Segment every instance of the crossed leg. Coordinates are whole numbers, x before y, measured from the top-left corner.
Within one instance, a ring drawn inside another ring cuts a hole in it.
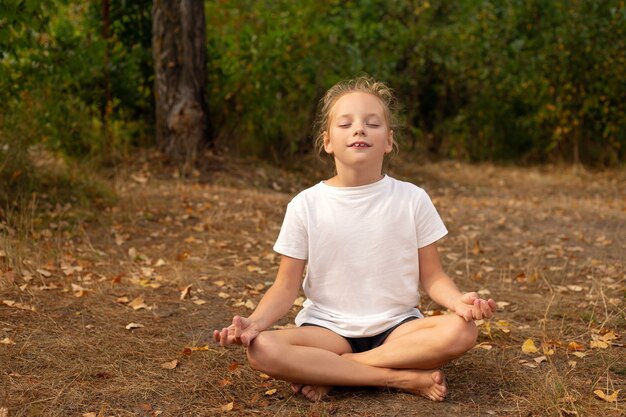
[[[446,315],[411,321],[400,326],[392,332],[383,345],[370,351],[353,354],[349,345],[344,338],[327,329],[311,326],[275,331],[264,331],[255,338],[248,349],[248,359],[252,367],[279,379],[290,381],[311,400],[317,400],[328,391],[330,386],[372,386],[396,388],[410,393],[423,395],[434,400],[443,400],[446,390],[442,372],[436,368],[458,357],[474,346],[478,331],[472,321],[468,323],[456,315]]]

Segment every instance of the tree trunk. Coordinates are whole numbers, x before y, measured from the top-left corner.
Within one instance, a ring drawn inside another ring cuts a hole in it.
[[[153,5],[152,48],[155,72],[156,139],[159,146],[173,162],[184,163],[185,170],[191,168],[196,158],[199,146],[208,142],[208,116],[206,100],[206,86],[207,72],[206,59],[207,55],[205,42],[206,26],[203,0],[155,0]]]
[[[102,16],[103,20],[102,33],[102,37],[104,41],[103,83],[103,87],[104,93],[103,102],[101,106],[101,115],[102,129],[106,138],[105,143],[107,150],[110,149],[109,126],[109,119],[112,108],[112,98],[110,72],[110,7],[109,0],[102,0]]]

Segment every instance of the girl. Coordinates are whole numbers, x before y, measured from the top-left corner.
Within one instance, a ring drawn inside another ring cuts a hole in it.
[[[486,301],[473,292],[462,294],[441,267],[436,241],[448,233],[427,194],[419,187],[381,174],[385,155],[394,150],[393,113],[394,99],[391,90],[382,83],[364,77],[334,85],[322,99],[316,141],[318,148],[334,158],[336,175],[300,193],[289,203],[281,230],[274,248],[282,257],[275,281],[250,317],[235,316],[230,326],[214,332],[214,339],[222,345],[239,344],[245,346],[251,367],[279,379],[291,381],[294,392],[302,392],[309,400],[317,401],[334,386],[369,386],[392,387],[439,401],[443,400],[447,391],[441,366],[465,353],[475,345],[478,332],[473,320],[492,317],[497,307],[493,299]],[[291,309],[300,287],[306,266],[303,288],[307,299],[295,320],[298,327],[282,330],[266,330]],[[416,307],[419,303],[418,283],[434,301],[456,313],[425,318]]]

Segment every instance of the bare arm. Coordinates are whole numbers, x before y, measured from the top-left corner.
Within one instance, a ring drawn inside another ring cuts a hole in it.
[[[306,261],[285,256],[282,256],[277,276],[273,284],[264,295],[253,313],[247,318],[256,323],[260,331],[263,331],[285,315],[293,305],[298,293],[301,283]]]
[[[214,339],[223,346],[235,343],[247,346],[262,331],[269,327],[288,312],[297,296],[299,290],[306,261],[282,255],[278,272],[274,283],[264,295],[253,313],[247,318],[237,316],[233,317],[232,324],[221,331],[214,330]]]
[[[463,294],[459,290],[453,280],[443,271],[436,243],[433,243],[418,250],[419,258],[420,281],[423,288],[432,300],[445,307],[455,312],[466,320],[488,318],[492,316],[496,309],[495,301],[491,299],[487,301],[480,298],[477,293],[473,292]]]

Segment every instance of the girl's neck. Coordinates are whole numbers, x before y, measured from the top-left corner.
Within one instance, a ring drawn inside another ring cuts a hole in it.
[[[335,187],[354,187],[372,184],[381,180],[385,176],[379,172],[366,172],[355,170],[338,169],[335,176],[323,182],[327,185]]]

